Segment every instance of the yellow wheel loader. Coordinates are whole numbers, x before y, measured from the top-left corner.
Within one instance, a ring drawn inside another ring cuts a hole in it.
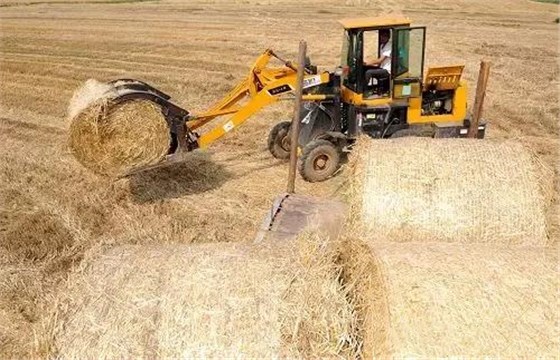
[[[340,20],[344,33],[340,66],[334,72],[320,72],[308,61],[304,64],[303,103],[301,116],[299,172],[304,179],[311,182],[322,181],[330,177],[339,169],[343,155],[350,150],[358,134],[366,134],[374,138],[390,138],[408,136],[451,137],[465,137],[471,124],[467,115],[467,83],[461,80],[463,66],[432,67],[424,71],[426,27],[412,27],[409,19],[401,17],[374,17]],[[193,115],[170,101],[170,96],[141,81],[129,79],[120,79],[113,82],[117,95],[113,103],[139,99],[146,99],[158,104],[167,120],[172,139],[169,155],[205,147],[239,126],[264,107],[282,100],[293,100],[298,65],[282,59],[271,50],[266,50],[256,61],[246,78],[221,100],[204,113]],[[280,122],[269,131],[268,148],[273,156],[280,159],[288,159],[290,145],[289,122]],[[368,75],[379,73],[379,68],[367,62],[370,57],[379,58],[381,49],[390,57],[385,56],[385,76],[377,77]],[[219,117],[228,117],[207,132],[199,133],[201,127]],[[482,138],[485,132],[485,123],[480,123],[477,137]],[[281,61],[282,66],[271,66],[270,61],[275,58]]]

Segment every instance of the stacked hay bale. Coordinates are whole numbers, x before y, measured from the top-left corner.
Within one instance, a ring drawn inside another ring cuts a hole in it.
[[[360,304],[365,358],[446,358],[450,357],[533,358],[555,358],[560,348],[558,326],[557,296],[559,288],[556,250],[541,248],[516,248],[483,244],[460,244],[413,242],[405,243],[387,243],[366,241],[360,245],[353,243],[357,250],[351,259],[357,299]]]
[[[545,170],[533,153],[519,143],[511,141],[452,139],[403,138],[383,141],[362,141],[355,150],[356,157],[354,165],[355,175],[351,202],[358,219],[367,231],[369,240],[404,242],[409,241],[437,241],[467,243],[495,243],[517,245],[539,246],[547,244],[547,231],[545,217],[546,198],[543,191],[551,173]]]
[[[558,275],[556,249],[548,248],[545,215],[549,172],[544,169],[532,152],[515,142],[484,140],[406,138],[386,141],[361,141],[354,152],[351,199],[352,209],[347,232],[351,232],[344,257],[346,265],[346,281],[355,287],[353,293],[366,358],[411,357],[428,358],[457,356],[466,357],[554,357],[559,350],[558,315],[557,311]]]
[[[86,265],[69,280],[70,286],[62,302],[66,307],[62,316],[64,323],[56,337],[58,356],[65,358],[216,358],[241,357],[256,358],[350,356],[357,347],[354,341],[352,308],[338,279],[340,271],[334,263],[334,254],[325,243],[315,242],[308,238],[298,246],[265,244],[258,246],[237,243],[147,247],[125,246],[112,249],[85,261]]]
[[[122,176],[141,168],[160,162],[168,152],[170,144],[170,135],[164,115],[156,104],[146,100],[130,100],[115,104],[112,99],[116,96],[116,91],[113,86],[101,83],[94,80],[88,80],[84,86],[75,92],[69,106],[68,113],[71,121],[69,145],[75,157],[82,165],[98,174],[115,177]]]

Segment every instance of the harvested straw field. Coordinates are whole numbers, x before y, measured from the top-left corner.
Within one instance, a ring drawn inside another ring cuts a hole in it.
[[[518,142],[511,141],[451,139],[402,138],[383,141],[362,140],[354,153],[353,198],[355,210],[368,231],[368,238],[380,241],[433,241],[544,246],[548,244],[546,220],[546,210],[549,205],[551,172],[532,151]]]
[[[512,249],[508,247],[476,244],[418,243],[377,243],[363,242],[355,260],[354,275],[360,279],[359,291],[363,301],[365,341],[365,351],[369,358],[443,358],[460,355],[469,358],[489,357],[494,358],[554,358],[558,355],[559,339],[557,296],[559,288],[558,271],[558,255],[555,250],[539,248]]]
[[[57,339],[57,349],[63,358],[224,358],[284,358],[352,356],[356,346],[352,310],[339,280],[341,270],[336,268],[333,257],[337,254],[317,238],[308,236],[299,240],[300,246],[281,244],[266,244],[256,247],[246,244],[214,244],[151,246],[119,246],[85,261],[81,269],[74,274],[62,303],[66,309],[60,316],[64,321]]]
[[[59,320],[48,311],[69,274],[79,268],[85,253],[98,246],[184,244],[250,241],[272,199],[285,188],[286,164],[271,158],[266,149],[267,132],[276,122],[289,118],[289,103],[268,108],[206,151],[191,156],[183,163],[115,181],[94,175],[77,161],[67,145],[71,123],[66,115],[74,91],[92,77],[104,82],[118,78],[140,78],[173,96],[173,101],[194,113],[200,113],[243,78],[256,57],[269,46],[288,60],[295,58],[299,38],[307,39],[310,59],[322,69],[333,69],[339,62],[341,34],[337,18],[397,13],[411,17],[415,23],[428,26],[426,55],[427,65],[466,64],[464,78],[469,84],[472,104],[479,60],[485,59],[493,62],[483,117],[489,120],[488,138],[519,140],[537,152],[554,171],[554,183],[558,187],[558,42],[557,5],[521,0],[418,1],[326,0],[297,1],[293,0],[158,0],[150,1],[122,0],[0,0],[0,317],[0,358],[47,357],[56,352],[51,325]],[[340,176],[321,184],[308,184],[298,178],[297,189],[302,193],[333,198],[345,186],[344,177]],[[558,243],[560,232],[558,217],[558,192],[547,214],[551,242]]]

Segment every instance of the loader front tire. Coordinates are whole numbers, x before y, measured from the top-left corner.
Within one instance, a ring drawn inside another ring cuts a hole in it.
[[[268,137],[268,148],[270,152],[275,158],[283,160],[289,159],[290,155],[290,129],[291,123],[288,121],[284,121],[275,125],[271,130]]]
[[[308,182],[320,182],[328,179],[341,167],[341,151],[337,146],[328,140],[318,139],[310,142],[304,147],[300,159],[298,169],[301,176]]]

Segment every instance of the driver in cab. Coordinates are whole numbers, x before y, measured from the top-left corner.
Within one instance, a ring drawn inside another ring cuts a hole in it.
[[[368,59],[365,61],[365,65],[373,68],[366,71],[366,78],[367,84],[371,86],[383,83],[389,79],[391,70],[391,61],[392,45],[390,41],[391,33],[390,29],[381,29],[379,32],[379,58],[372,59]],[[373,82],[375,78],[376,82]]]

